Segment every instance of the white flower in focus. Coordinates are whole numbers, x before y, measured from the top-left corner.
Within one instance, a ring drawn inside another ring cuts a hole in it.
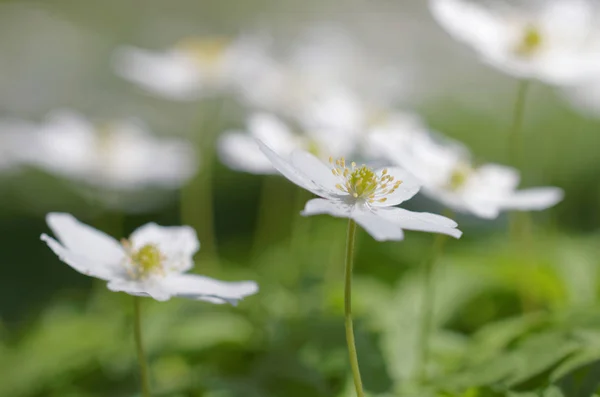
[[[208,37],[206,38],[188,38],[177,44],[172,48],[162,52],[151,51],[129,46],[123,46],[117,49],[113,58],[113,65],[117,74],[150,92],[173,100],[188,101],[193,101],[205,96],[214,94],[231,87],[242,76],[246,76],[249,69],[254,69],[255,59],[262,57],[262,45],[255,40],[248,38],[242,38],[235,40],[219,37]]]
[[[194,274],[184,274],[194,266],[193,255],[199,250],[199,243],[195,231],[188,226],[174,227],[165,227],[150,223],[135,230],[129,238],[121,243],[102,232],[80,222],[71,215],[64,213],[49,213],[46,218],[48,224],[59,241],[43,233],[41,237],[61,260],[82,274],[106,280],[111,291],[121,291],[136,296],[148,296],[160,301],[165,301],[173,297],[181,297],[218,303],[235,303],[245,297],[256,293],[259,289],[254,281],[225,282]]]
[[[288,157],[295,149],[303,149],[322,157],[331,154],[338,156],[347,155],[353,148],[353,142],[338,131],[330,130],[308,130],[303,134],[295,133],[282,120],[268,113],[255,113],[247,119],[247,131],[232,131],[226,132],[219,137],[218,150],[222,162],[232,169],[257,174],[272,174],[277,172],[269,160],[260,149],[256,141],[259,140],[265,143],[281,156]]]
[[[509,74],[519,78],[536,79],[552,85],[571,85],[597,73],[600,67],[600,26],[597,22],[596,3],[590,0],[541,0],[525,2],[518,7],[502,0],[497,0],[480,3],[468,0],[430,0],[430,7],[434,17],[454,38],[467,44],[475,49],[484,61]]]
[[[435,137],[424,131],[413,130],[410,135],[393,133],[374,135],[372,139],[374,145],[387,160],[406,169],[421,183],[425,194],[453,210],[469,213],[482,218],[496,218],[503,210],[542,210],[553,206],[563,199],[563,190],[553,187],[546,187],[517,190],[520,179],[519,174],[515,169],[495,164],[487,164],[477,167],[472,164],[469,153],[461,144]]]
[[[334,161],[331,157],[329,167],[317,158],[305,151],[296,151],[291,154],[290,161],[286,161],[263,143],[259,141],[261,149],[279,172],[293,183],[321,197],[308,201],[302,215],[328,214],[333,216],[352,219],[360,225],[374,238],[379,241],[394,240],[402,240],[404,236],[403,229],[440,233],[459,238],[462,234],[453,220],[434,214],[412,212],[395,206],[413,197],[419,190],[419,186],[410,174],[398,168],[390,168],[374,170],[364,165],[358,166],[353,163],[347,166],[343,158]]]
[[[132,120],[125,120],[107,124],[103,126],[93,124],[77,113],[61,111],[50,114],[45,122],[34,131],[32,141],[22,155],[28,163],[56,174],[95,186],[124,191],[129,191],[151,186],[170,188],[179,187],[195,174],[197,167],[196,154],[187,142],[177,139],[160,139],[153,136],[140,125]]]

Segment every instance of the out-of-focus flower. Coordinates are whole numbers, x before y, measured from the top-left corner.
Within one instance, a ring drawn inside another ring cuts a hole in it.
[[[31,142],[21,155],[27,163],[60,175],[89,185],[122,191],[129,191],[147,187],[177,188],[193,176],[197,170],[196,154],[189,144],[183,140],[170,138],[159,139],[150,134],[143,126],[133,120],[124,120],[96,126],[79,114],[68,111],[59,111],[49,115],[46,121],[34,130]]]
[[[247,118],[247,131],[232,131],[226,132],[219,138],[218,149],[222,162],[233,169],[258,174],[271,174],[277,172],[269,160],[258,147],[257,140],[264,142],[281,156],[288,157],[295,149],[302,149],[307,150],[322,158],[333,154],[337,156],[348,155],[354,148],[354,143],[350,137],[344,136],[343,132],[336,130],[308,130],[303,134],[293,132],[290,127],[277,117],[267,113],[256,113]]]
[[[163,227],[150,222],[134,231],[128,240],[123,240],[121,244],[116,240],[102,232],[80,222],[71,215],[64,213],[49,213],[46,219],[58,241],[43,233],[41,237],[61,260],[82,274],[102,279],[108,281],[108,288],[113,291],[122,291],[135,296],[148,296],[160,301],[165,301],[173,297],[181,297],[218,303],[235,303],[245,297],[257,293],[258,287],[254,281],[225,282],[198,275],[184,273],[194,266],[193,255],[199,250],[199,243],[195,231],[188,226],[174,227]]]
[[[146,50],[130,46],[123,46],[117,49],[113,58],[113,66],[118,75],[140,86],[150,92],[173,100],[190,101],[214,94],[230,88],[242,78],[250,78],[254,72],[261,70],[262,62],[256,61],[265,58],[264,45],[260,40],[248,37],[244,37],[234,40],[222,37],[206,37],[204,38],[188,38],[175,45],[174,47],[162,52]]]
[[[430,0],[430,7],[435,18],[452,36],[474,48],[483,60],[504,72],[519,78],[536,79],[552,85],[571,85],[597,73],[600,67],[600,28],[596,19],[595,1],[587,0],[544,0],[525,2],[520,6],[511,5],[505,1],[498,0],[481,3],[465,0]]]
[[[411,113],[391,109],[387,104],[366,101],[348,90],[339,89],[334,91],[324,92],[319,96],[307,101],[297,116],[300,124],[307,130],[321,130],[336,131],[348,142],[353,142],[354,149],[351,153],[370,159],[375,155],[370,143],[370,135],[382,132],[403,132],[422,128],[420,118]]]
[[[286,161],[263,143],[259,141],[260,148],[280,173],[295,184],[321,197],[308,201],[302,214],[306,216],[320,214],[328,214],[333,216],[352,219],[360,225],[374,238],[379,241],[394,240],[402,240],[404,236],[403,229],[442,233],[458,238],[462,235],[455,222],[450,219],[435,214],[411,212],[395,206],[413,197],[419,190],[419,185],[411,175],[399,168],[389,168],[374,170],[364,165],[358,167],[354,162],[347,167],[344,158],[335,161],[330,157],[330,167],[306,151],[294,151],[290,157],[290,161]]]
[[[0,121],[0,173],[8,173],[17,170],[24,160],[22,153],[32,144],[32,128],[31,124],[21,120],[15,119],[4,119]]]
[[[517,190],[520,180],[519,172],[512,168],[495,164],[473,165],[468,150],[458,143],[431,135],[424,131],[413,130],[410,134],[381,134],[373,136],[373,144],[387,160],[402,167],[414,175],[422,185],[425,194],[454,210],[473,214],[483,218],[496,218],[502,210],[542,210],[553,206],[562,200],[564,191],[555,187],[546,187]]]
[[[563,90],[563,93],[576,110],[592,116],[600,117],[600,79],[597,75],[596,77],[572,87],[568,87]]]
[[[311,113],[315,103],[335,101],[344,101],[343,107],[356,99],[350,97],[349,92],[360,92],[362,96],[380,100],[385,97],[386,103],[397,99],[402,86],[399,81],[403,75],[375,60],[375,56],[356,45],[356,41],[349,37],[345,31],[331,26],[322,26],[309,29],[283,58],[266,57],[259,58],[261,62],[254,62],[255,67],[248,76],[238,82],[240,98],[252,107],[284,115],[293,118],[301,118],[307,113]]]

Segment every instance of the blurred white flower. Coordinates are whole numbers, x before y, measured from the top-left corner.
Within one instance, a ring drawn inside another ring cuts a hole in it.
[[[591,115],[591,116],[600,117],[600,72],[598,76],[575,86],[569,87],[563,89],[563,94],[575,109],[583,113]]]
[[[395,206],[413,197],[419,190],[419,186],[414,178],[400,168],[394,168],[374,170],[364,165],[358,167],[353,163],[347,167],[344,158],[335,161],[330,157],[330,167],[306,151],[294,151],[290,157],[290,161],[286,161],[263,143],[259,141],[260,148],[280,173],[292,182],[320,197],[307,202],[302,215],[328,214],[333,216],[352,219],[360,225],[374,238],[379,241],[394,240],[402,240],[404,236],[403,229],[414,230],[447,234],[459,239],[462,234],[455,222],[450,219],[435,214],[411,212]]]
[[[430,8],[437,21],[455,38],[473,47],[484,61],[504,72],[519,78],[536,79],[552,85],[570,85],[597,73],[600,67],[600,24],[598,26],[596,4],[591,0],[538,0],[526,2],[521,1],[519,6],[512,5],[502,0],[489,1],[482,3],[466,0],[430,0]]]
[[[265,57],[257,58],[260,62],[255,60],[254,69],[238,82],[240,98],[252,107],[273,112],[301,120],[315,106],[326,101],[344,101],[339,106],[356,106],[348,102],[356,99],[349,96],[348,92],[359,92],[364,96],[380,100],[384,97],[386,103],[397,99],[403,89],[401,82],[402,74],[375,61],[376,57],[360,48],[356,43],[344,30],[329,26],[312,27],[292,46],[290,51],[283,58]]]
[[[22,153],[32,144],[32,125],[22,120],[14,119],[2,119],[0,122],[0,173],[8,173],[17,170],[24,160]]]
[[[220,37],[187,38],[168,50],[160,52],[147,50],[129,46],[122,46],[116,50],[113,59],[113,67],[117,74],[150,92],[174,100],[191,101],[229,89],[242,78],[249,78],[255,70],[260,70],[261,62],[256,62],[264,57],[264,44],[260,40],[249,37],[242,37],[236,40]]]
[[[174,227],[163,227],[150,222],[134,231],[128,240],[123,240],[121,244],[116,240],[102,232],[80,222],[71,215],[64,213],[49,213],[46,218],[48,225],[56,236],[58,241],[43,233],[41,237],[61,260],[82,274],[102,279],[108,281],[108,288],[113,291],[122,291],[135,296],[148,296],[160,301],[165,301],[173,297],[181,297],[218,303],[235,303],[245,297],[256,293],[259,289],[254,281],[225,282],[198,275],[184,273],[194,266],[193,255],[199,250],[199,243],[195,231],[188,226]]]
[[[247,119],[247,131],[227,131],[219,137],[218,150],[222,162],[232,169],[258,174],[272,174],[277,172],[269,160],[260,149],[256,141],[259,140],[265,143],[281,156],[288,157],[295,149],[302,149],[310,151],[320,157],[332,155],[341,156],[349,154],[354,148],[354,143],[349,137],[345,137],[341,132],[334,130],[308,130],[304,133],[295,133],[282,120],[268,113],[255,113]]]
[[[493,164],[487,164],[476,167],[472,164],[469,152],[461,144],[439,137],[435,137],[424,131],[414,130],[407,134],[394,133],[373,135],[373,144],[386,159],[412,173],[422,185],[425,194],[453,210],[469,213],[482,218],[496,218],[502,210],[542,210],[553,206],[562,200],[564,191],[555,187],[547,187],[516,190],[519,184],[520,178],[518,171],[509,167]]]
[[[347,142],[351,142],[353,146],[342,156],[351,153],[369,159],[375,157],[375,152],[371,146],[369,137],[373,134],[384,132],[403,132],[421,128],[421,121],[419,117],[411,113],[391,109],[387,104],[371,102],[347,90],[339,89],[334,91],[324,92],[319,96],[307,101],[297,116],[300,123],[306,130],[321,130],[336,131]],[[333,156],[339,156],[336,152]]]
[[[21,155],[28,163],[57,174],[89,185],[124,191],[129,191],[151,186],[169,188],[178,188],[197,172],[197,160],[195,152],[189,143],[183,140],[170,138],[160,139],[153,136],[141,125],[132,120],[123,120],[101,126],[95,125],[79,114],[67,110],[49,114],[46,121],[34,130],[31,143]]]

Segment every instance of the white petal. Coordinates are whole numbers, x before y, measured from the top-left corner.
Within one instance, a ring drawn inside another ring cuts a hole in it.
[[[46,242],[52,251],[58,256],[60,260],[64,262],[79,272],[86,275],[106,280],[122,277],[125,271],[125,268],[120,268],[113,263],[107,263],[85,255],[71,251],[67,249],[57,241],[46,234],[41,234],[41,240]]]
[[[291,131],[285,123],[275,116],[267,113],[255,113],[248,118],[248,128],[249,132],[252,137],[261,141],[278,154],[286,157],[294,150],[299,148],[298,144],[300,139]]]
[[[377,207],[384,207],[397,205],[411,198],[418,193],[420,189],[420,185],[416,178],[411,174],[409,172],[397,167],[390,168],[385,168],[377,171],[377,175],[382,175],[383,170],[387,170],[387,174],[395,178],[390,184],[391,185],[398,181],[403,181],[395,191],[396,192],[380,197],[384,197],[387,199],[383,202],[376,201],[370,205]]]
[[[415,212],[410,211],[400,208],[383,208],[378,210],[378,214],[389,221],[394,223],[403,229],[427,232],[446,234],[459,239],[463,232],[456,228],[457,224],[453,220],[436,214]]]
[[[237,132],[226,132],[218,139],[218,150],[221,161],[231,169],[258,174],[272,174],[277,172],[271,163],[261,151],[258,146],[255,139],[245,133]]]
[[[511,167],[495,164],[485,164],[478,168],[474,176],[473,181],[479,185],[489,193],[487,194],[494,194],[493,192],[503,193],[504,192],[516,189],[520,181],[520,175],[518,171]]]
[[[154,223],[149,223],[133,231],[130,240],[134,251],[142,247],[149,244],[155,245],[158,249],[166,258],[166,262],[167,270],[182,272],[190,269],[194,266],[193,256],[198,250],[200,246],[195,230],[188,226],[176,226],[168,227],[160,226]]]
[[[139,281],[122,279],[120,280],[111,280],[107,285],[108,289],[115,292],[124,292],[134,296],[150,297],[158,301],[167,301],[174,295],[164,286],[164,280],[158,279],[152,279]]]
[[[477,51],[490,53],[495,51],[499,48],[505,47],[505,41],[507,38],[507,23],[503,19],[496,11],[484,6],[471,1],[459,0],[430,0],[430,8],[434,17],[454,38],[472,45]]]
[[[285,160],[261,141],[257,140],[257,142],[261,150],[267,157],[278,171],[289,180],[295,184],[319,196],[326,197],[331,197],[331,193],[319,186],[305,174],[289,162]]]
[[[379,241],[398,241],[403,240],[404,234],[401,227],[379,215],[379,209],[377,212],[361,211],[357,211],[353,214],[352,218],[376,240]]]
[[[301,215],[306,216],[322,214],[328,214],[334,216],[334,217],[349,218],[351,217],[353,206],[347,205],[340,201],[336,201],[324,199],[310,199],[306,204],[304,209],[301,213]]]
[[[516,191],[511,196],[506,198],[502,203],[502,207],[505,209],[528,210],[543,210],[551,207],[562,201],[564,194],[563,189],[552,187],[543,187],[541,188],[534,188]]]
[[[235,304],[240,300],[247,296],[252,295],[258,292],[258,285],[253,281],[228,282],[216,280],[208,277],[190,274],[172,274],[160,282],[172,295],[191,299],[208,301],[214,303],[228,303]]]
[[[300,170],[317,185],[323,189],[332,193],[332,195],[336,194],[336,184],[340,183],[340,179],[332,174],[332,169],[327,166],[323,162],[313,155],[305,151],[297,150],[291,154],[291,163],[295,168]]]
[[[122,271],[122,261],[125,254],[123,248],[115,239],[100,231],[80,222],[70,214],[64,213],[50,213],[45,217],[48,225],[63,246],[47,236],[42,237],[57,254],[67,263],[82,273],[106,279]]]
[[[197,99],[200,93],[201,77],[196,64],[190,59],[182,54],[174,52],[157,53],[133,47],[125,46],[116,50],[112,61],[115,72],[122,77],[156,94],[162,95],[171,99],[187,101]]]

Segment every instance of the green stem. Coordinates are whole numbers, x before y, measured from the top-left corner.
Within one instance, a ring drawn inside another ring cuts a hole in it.
[[[519,84],[513,114],[513,121],[509,141],[509,145],[511,161],[513,165],[522,171],[523,161],[523,135],[522,130],[528,92],[531,83],[527,80],[522,80]],[[518,244],[522,250],[521,255],[525,256],[529,255],[533,238],[532,229],[532,219],[528,212],[514,212],[510,214],[509,232],[512,242]],[[535,308],[535,304],[530,297],[530,283],[524,281],[521,296],[524,311],[528,312]]]
[[[521,80],[519,83],[513,114],[513,119],[509,137],[509,149],[510,159],[513,165],[518,168],[522,165],[522,160],[523,142],[522,129],[525,112],[525,108],[527,96],[529,90],[530,82],[527,80]]]
[[[223,105],[222,101],[218,101],[206,111],[205,121],[201,123],[201,138],[197,140],[197,149],[200,157],[201,165],[199,172],[181,191],[180,214],[182,223],[188,224],[197,230],[202,244],[202,249],[199,255],[207,259],[216,261],[218,258],[215,235],[213,195],[213,165],[215,158],[215,141],[217,134]]]
[[[133,297],[134,307],[134,336],[136,347],[140,372],[140,378],[142,394],[143,397],[151,397],[149,382],[148,367],[145,352],[143,346],[142,340],[141,319],[140,298],[136,296]]]
[[[430,355],[430,341],[432,332],[435,304],[435,297],[436,293],[435,286],[435,281],[436,265],[443,251],[444,245],[448,237],[443,234],[435,234],[432,253],[426,262],[424,268],[424,280],[422,307],[420,331],[419,334],[419,360],[417,368],[417,375],[419,380],[424,383],[428,380],[427,368]]]
[[[270,176],[265,176],[262,181],[257,213],[256,224],[252,249],[252,257],[257,257],[262,249],[270,243],[272,239],[279,231],[279,221],[281,214],[280,198],[278,188],[278,177]]]
[[[345,322],[346,336],[350,362],[356,391],[358,397],[364,397],[363,389],[358,360],[353,329],[351,293],[352,291],[352,275],[354,251],[356,228],[356,224],[354,220],[350,219],[348,224],[346,248],[345,271]]]

